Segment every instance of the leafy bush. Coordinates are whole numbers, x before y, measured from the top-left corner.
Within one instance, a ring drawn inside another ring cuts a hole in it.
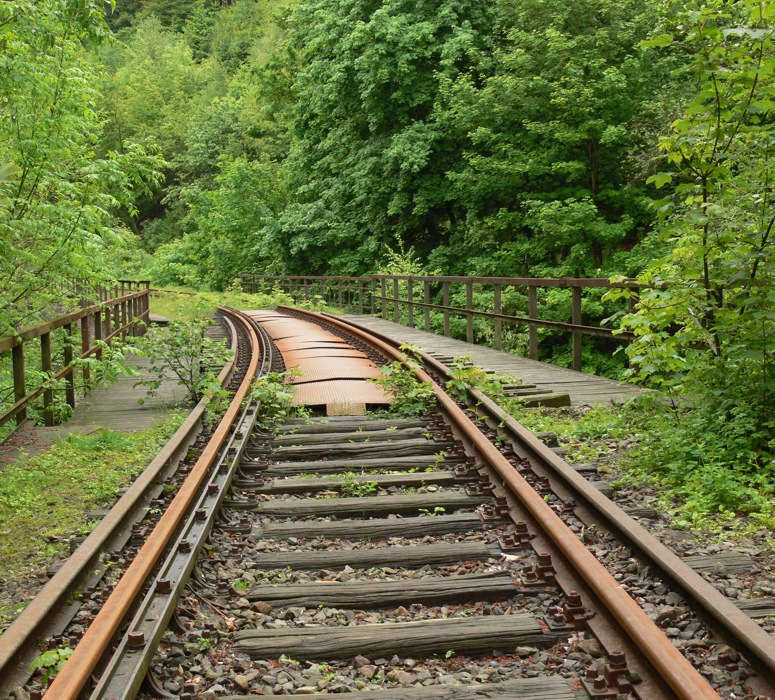
[[[259,402],[258,423],[265,428],[269,428],[287,418],[298,416],[303,417],[307,415],[307,409],[303,406],[293,404],[292,386],[288,383],[288,379],[292,372],[276,373],[272,372],[255,380],[251,389],[251,397]]]
[[[648,470],[671,488],[695,514],[715,512],[771,512],[775,450],[775,266],[771,194],[775,131],[772,120],[759,115],[770,111],[769,78],[775,66],[775,19],[769,5],[749,0],[733,3],[709,0],[694,8],[679,8],[645,45],[666,51],[679,51],[689,58],[687,70],[700,88],[660,145],[666,156],[662,171],[649,178],[658,187],[673,186],[660,205],[662,238],[672,244],[670,254],[653,262],[638,280],[646,286],[635,312],[625,317],[622,325],[636,336],[627,351],[638,378],[667,392],[675,406],[658,415],[661,422],[639,452],[641,471]]]
[[[452,366],[452,378],[448,380],[445,387],[447,392],[458,401],[466,400],[468,386],[477,389],[494,399],[503,396],[503,387],[500,379],[489,374],[484,369],[471,364],[471,356],[462,356],[454,359]]]
[[[215,396],[222,390],[215,371],[231,357],[231,351],[221,342],[207,337],[206,332],[211,323],[209,318],[184,322],[172,321],[167,329],[152,326],[138,344],[139,351],[151,360],[150,372],[152,376],[140,380],[135,385],[145,386],[151,396],[156,395],[163,382],[172,375],[177,378],[179,384],[185,387],[189,401],[195,403],[207,396]]]
[[[364,497],[374,495],[377,491],[378,481],[358,481],[357,476],[354,472],[347,472],[343,475],[343,480],[340,487],[343,496],[354,497]]]
[[[389,406],[388,412],[394,415],[409,417],[425,415],[436,402],[436,397],[431,385],[420,381],[414,372],[421,367],[415,359],[408,358],[404,361],[395,361],[380,367],[381,376],[372,380],[381,386],[386,392],[392,396],[392,402]],[[403,345],[400,350],[411,351],[410,346]]]

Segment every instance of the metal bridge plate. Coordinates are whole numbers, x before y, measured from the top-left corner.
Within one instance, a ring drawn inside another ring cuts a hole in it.
[[[300,375],[288,379],[293,386],[293,400],[295,404],[311,407],[325,407],[327,415],[362,415],[367,406],[390,403],[391,398],[380,386],[367,380],[380,376],[379,368],[362,352],[354,348],[334,334],[310,322],[268,311],[253,311],[248,313],[265,328],[283,357],[286,367],[299,370]]]
[[[312,407],[317,406],[338,406],[337,412],[344,406],[364,407],[368,404],[385,404],[390,402],[389,398],[381,387],[377,384],[362,380],[330,380],[319,382],[312,382],[295,386],[294,397],[294,402],[298,404]],[[344,413],[338,412],[332,415],[348,415]]]
[[[295,376],[290,379],[291,383],[295,385],[339,379],[359,379],[364,380],[380,376],[380,370],[375,366],[331,364],[322,360],[312,365],[297,366],[301,372],[301,376]],[[324,358],[328,360],[332,358]]]
[[[340,348],[334,349],[303,349],[295,351],[287,351],[282,355],[288,366],[294,366],[299,360],[320,358],[324,352],[327,357],[368,359],[362,351]]]
[[[334,349],[349,349],[352,347],[343,341],[337,342],[311,341],[302,340],[298,338],[286,338],[286,339],[275,341],[275,344],[282,353],[289,350],[308,349],[315,348],[323,350]]]

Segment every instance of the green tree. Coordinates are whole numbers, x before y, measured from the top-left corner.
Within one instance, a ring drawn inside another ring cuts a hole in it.
[[[0,234],[3,244],[0,254],[0,335],[29,322],[54,302],[61,308],[73,303],[66,293],[75,278],[84,278],[96,282],[110,278],[106,249],[122,245],[125,234],[114,215],[119,210],[131,211],[137,198],[158,180],[162,159],[129,141],[121,151],[98,152],[103,123],[99,111],[98,79],[90,50],[108,35],[100,3],[95,1],[69,2],[62,0],[18,0],[0,5],[0,158]]]
[[[775,448],[775,247],[773,243],[775,180],[775,131],[773,125],[772,79],[775,72],[775,2],[697,0],[670,4],[665,26],[648,42],[652,47],[677,48],[690,56],[695,97],[661,142],[665,157],[664,171],[651,177],[657,186],[673,185],[671,194],[660,204],[664,223],[661,233],[672,245],[672,253],[654,263],[639,279],[654,288],[643,293],[637,312],[625,319],[624,326],[638,335],[628,352],[641,377],[686,397],[682,406],[692,408],[683,419],[685,445],[678,450],[676,478],[688,480],[704,478],[708,483],[751,478],[751,473],[766,474]],[[719,495],[718,506],[730,505]],[[693,466],[698,465],[697,476],[690,475]],[[737,500],[746,492],[737,488]]]
[[[189,210],[185,219],[188,232],[182,239],[161,247],[156,251],[155,276],[163,283],[186,284],[224,290],[238,275],[248,269],[277,269],[278,263],[277,256],[266,238],[265,227],[269,221],[274,220],[287,201],[282,166],[267,160],[250,161],[243,157],[231,159],[224,156],[219,162],[219,172],[211,189],[190,188],[185,195]]]
[[[486,49],[492,21],[491,4],[482,0],[410,0],[311,0],[300,5],[291,19],[290,41],[301,62],[295,86],[298,105],[289,168],[294,175],[295,203],[286,210],[278,226],[279,244],[295,270],[353,272],[369,269],[372,262],[398,236],[425,253],[446,237],[456,215],[446,175],[458,158],[459,145],[437,121],[441,83],[468,71],[476,71]]]
[[[195,10],[197,4],[197,0],[142,0],[142,9],[145,16],[152,15],[156,17],[166,26],[176,32],[181,32],[185,25],[187,18],[189,18]]]
[[[499,24],[491,71],[482,82],[464,74],[445,88],[449,105],[443,124],[449,130],[459,130],[466,141],[465,166],[450,174],[456,199],[466,208],[467,226],[459,231],[465,242],[482,252],[472,264],[487,274],[505,273],[581,275],[595,273],[623,243],[633,244],[648,230],[652,217],[643,182],[637,182],[630,158],[647,145],[633,126],[649,117],[650,101],[666,76],[657,61],[637,47],[656,23],[655,2],[599,0],[522,0],[519,4],[499,2]]]
[[[185,38],[191,49],[195,60],[200,61],[210,56],[210,47],[212,39],[212,33],[215,22],[215,8],[210,0],[199,0],[186,20],[184,30]]]

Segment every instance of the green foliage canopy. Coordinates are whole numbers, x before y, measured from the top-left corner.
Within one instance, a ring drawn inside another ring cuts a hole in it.
[[[114,213],[133,210],[135,199],[158,180],[162,160],[151,151],[129,142],[122,151],[101,150],[99,137],[102,129],[95,64],[87,50],[104,39],[107,32],[99,2],[53,0],[16,0],[0,5],[0,157],[0,234],[3,244],[0,254],[0,334],[6,334],[33,320],[55,302],[61,306],[69,304],[64,288],[80,277],[92,282],[105,279],[106,247],[122,246],[124,235]]]
[[[454,166],[460,145],[455,135],[439,125],[441,86],[467,71],[476,71],[483,60],[492,19],[491,3],[480,0],[429,2],[353,0],[314,0],[301,4],[292,18],[290,40],[302,63],[296,78],[297,111],[294,126],[295,140],[288,160],[296,196],[280,220],[280,242],[293,269],[350,273],[363,270],[364,262],[376,258],[384,244],[392,244],[397,236],[427,252],[444,239],[456,216],[446,172]]]

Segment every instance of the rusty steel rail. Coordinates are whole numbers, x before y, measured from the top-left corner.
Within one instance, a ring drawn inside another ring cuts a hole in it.
[[[210,471],[206,487],[201,492],[197,501],[150,585],[143,601],[135,613],[90,696],[91,700],[132,700],[140,689],[153,657],[193,570],[198,556],[213,526],[216,517],[254,432],[259,414],[260,402],[252,397],[246,404],[224,449],[220,453],[216,467]],[[256,368],[259,376],[270,372],[273,360],[271,340],[265,330],[251,319],[240,315],[253,326],[260,341],[261,359]]]
[[[200,431],[207,404],[205,398],[196,405],[187,418],[157,455],[126,491],[115,505],[0,637],[0,691],[7,691],[26,681],[30,674],[29,666],[36,653],[36,643],[41,638],[62,631],[77,608],[73,603],[73,597],[90,577],[101,575],[100,555],[128,537],[132,523],[136,521],[147,504],[161,488],[161,482],[183,456]],[[223,386],[228,382],[234,372],[236,355],[236,333],[227,316],[226,321],[230,328],[235,359],[225,364],[217,378]]]
[[[469,418],[466,414],[424,370],[418,370],[417,375],[420,380],[431,385],[444,411],[485,462],[493,468],[510,492],[542,527],[544,531],[573,566],[576,571],[674,693],[681,700],[718,700],[719,696],[705,680],[596,558],[553,510]],[[356,324],[338,319],[330,315],[292,309],[297,313],[320,319],[355,335],[390,357],[405,362],[405,356],[394,347]]]
[[[723,637],[743,650],[749,661],[764,677],[775,677],[775,639],[765,631],[756,622],[652,535],[641,525],[596,488],[531,432],[479,390],[469,387],[469,391],[479,409],[495,419],[512,436],[528,457],[538,462],[570,491],[574,497],[581,500],[601,520],[626,539],[655,570],[659,571],[674,585],[692,599],[713,622]],[[449,368],[422,350],[418,354],[426,365],[443,376],[449,377]],[[391,342],[390,338],[351,321],[343,322],[370,333],[386,342]],[[336,318],[328,314],[323,314],[327,319]]]
[[[243,401],[247,396],[259,363],[258,342],[255,330],[241,318],[234,316],[245,326],[252,345],[251,359],[245,375],[220,423],[177,494],[93,621],[72,654],[47,691],[58,700],[76,700],[138,597],[146,581],[172,539],[199,492],[209,472],[229,434],[230,429],[240,410]]]
[[[208,402],[202,399],[193,410],[181,427],[90,535],[0,638],[0,689],[8,690],[24,682],[29,676],[29,663],[40,638],[62,630],[74,611],[72,598],[87,578],[99,569],[99,555],[127,535],[129,526],[151,497],[154,489],[161,489],[160,480],[166,472],[171,471],[199,432]],[[235,373],[237,357],[237,334],[229,317],[238,318],[228,309],[222,308],[231,333],[234,356],[223,368],[218,377],[223,386]],[[180,506],[194,486],[183,485],[173,502]],[[99,629],[92,626],[87,632],[89,649],[94,650],[94,639]],[[209,445],[219,437],[222,442],[229,429],[218,427]],[[251,353],[251,362],[256,365],[259,359],[254,344]],[[248,381],[243,381],[237,395],[244,394]],[[233,401],[229,411],[235,412],[241,399]],[[76,659],[68,674],[80,663]],[[149,558],[147,550],[143,559],[148,564]],[[52,697],[66,697],[54,694],[49,691]],[[85,646],[78,656],[84,656]],[[75,691],[71,697],[78,697]]]

